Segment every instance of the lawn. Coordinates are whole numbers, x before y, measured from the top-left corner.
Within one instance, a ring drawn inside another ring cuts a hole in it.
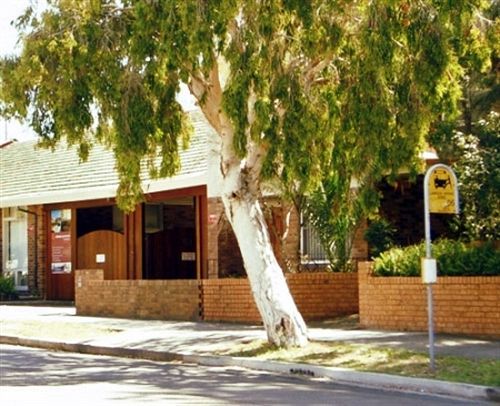
[[[349,368],[360,371],[383,373],[412,377],[420,377],[490,386],[500,386],[500,360],[489,360],[485,359],[477,360],[453,356],[436,356],[436,367],[434,372],[429,370],[429,361],[427,353],[397,349],[386,348],[365,344],[347,344],[343,342],[321,341],[312,341],[305,348],[280,349],[260,340],[256,340],[236,346],[228,350],[219,352],[219,355],[246,357],[254,357],[260,359],[311,364],[333,367]]]

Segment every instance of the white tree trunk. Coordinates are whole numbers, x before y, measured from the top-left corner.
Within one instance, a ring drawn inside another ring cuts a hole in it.
[[[208,77],[204,77],[200,72],[191,75],[189,86],[191,92],[198,101],[205,116],[220,137],[221,144],[220,157],[220,168],[222,176],[222,197],[227,217],[232,227],[238,242],[255,302],[262,318],[269,342],[281,347],[302,346],[308,343],[307,328],[293,300],[283,273],[275,257],[264,216],[259,203],[260,171],[265,152],[260,146],[249,141],[245,160],[237,156],[233,148],[234,128],[222,109],[222,90],[217,61],[212,68]],[[249,122],[253,121],[253,105],[256,98],[250,97],[248,102],[249,108]]]
[[[292,297],[282,270],[275,257],[264,216],[257,198],[251,191],[252,188],[246,188],[245,172],[234,166],[224,177],[223,184],[223,200],[227,216],[231,224],[239,245],[255,302],[262,318],[269,342],[281,347],[300,346],[306,345],[308,341],[307,328],[301,315],[298,310]]]

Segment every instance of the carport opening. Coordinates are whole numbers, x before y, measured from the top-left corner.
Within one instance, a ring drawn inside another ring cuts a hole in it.
[[[196,279],[197,252],[196,211],[196,197],[189,196],[180,198],[171,199],[153,203],[145,203],[143,210],[143,279]]]

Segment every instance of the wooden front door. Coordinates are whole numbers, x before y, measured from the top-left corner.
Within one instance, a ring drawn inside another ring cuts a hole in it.
[[[107,230],[98,230],[86,234],[78,238],[77,251],[77,269],[103,269],[104,273],[104,279],[110,280],[115,279],[127,279],[126,267],[125,240],[124,235],[118,232]]]

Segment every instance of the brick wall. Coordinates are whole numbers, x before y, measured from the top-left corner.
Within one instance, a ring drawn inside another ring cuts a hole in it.
[[[208,203],[208,279],[245,276],[243,263],[236,238],[224,212],[223,204],[220,198],[209,198]],[[294,208],[278,199],[268,198],[263,204],[263,208],[268,224],[268,228],[276,256],[282,267],[285,271],[297,271],[299,263],[300,231],[299,218]],[[285,238],[281,238],[285,232]]]
[[[324,271],[326,266],[322,264],[300,264],[300,218],[299,214],[293,205],[285,203],[281,200],[276,198],[266,198],[262,205],[266,218],[274,250],[278,261],[285,272],[295,272]],[[208,279],[244,276],[243,264],[236,238],[225,215],[221,198],[209,198],[208,205]],[[352,256],[354,260],[366,260],[368,256],[368,246],[363,236],[368,223],[364,220],[357,230],[353,239]]]
[[[203,319],[207,321],[223,321],[253,323],[259,323],[261,319],[251,293],[250,287],[247,279],[233,279],[224,278],[224,279],[202,280],[203,314]]]
[[[0,267],[1,271],[0,273],[3,273],[3,268],[4,264],[3,259],[3,217],[3,209],[0,208]]]
[[[500,277],[438,277],[438,281],[433,287],[434,311],[434,323],[436,332],[455,333],[478,335],[500,336]],[[361,324],[366,327],[388,329],[416,331],[427,331],[427,303],[426,288],[419,277],[375,277],[370,275],[371,263],[363,262],[358,265],[359,279],[359,311]]]
[[[222,278],[230,276],[233,277],[241,277],[245,275],[244,264],[236,237],[229,222],[224,214],[222,214],[220,220],[217,231],[218,260],[217,261],[218,277]]]
[[[254,302],[247,279],[168,280],[103,280],[103,270],[77,270],[75,281],[75,302],[78,315],[106,316],[155,319],[199,320],[201,315],[202,320],[253,323],[259,323],[261,319]],[[328,319],[336,316],[357,313],[358,307],[358,293],[357,274],[313,273],[315,274],[288,274],[287,280],[298,307],[303,316],[307,320]]]
[[[298,308],[305,320],[315,320],[331,318],[337,316],[358,313],[358,285],[356,273],[346,274],[318,273],[287,274],[287,281]],[[249,322],[260,322],[260,317],[254,303],[249,284],[247,279],[221,279],[217,280],[202,280],[203,300],[203,320],[216,321]]]
[[[195,280],[103,280],[104,274],[102,270],[77,270],[75,277],[75,304],[78,315],[124,317],[144,319],[185,320],[199,320],[199,282]]]
[[[296,272],[300,270],[300,217],[295,207],[284,206],[283,211],[284,229],[286,233],[286,237],[283,242],[283,259],[286,265],[286,271]]]
[[[311,273],[291,274],[287,275],[287,281],[298,308],[306,320],[316,320],[358,313],[358,277],[357,273],[334,273],[319,272],[315,273]]]
[[[208,279],[214,279],[218,278],[218,257],[219,253],[218,246],[218,235],[220,226],[221,218],[223,215],[223,206],[220,198],[208,198],[207,201],[208,228],[207,232],[208,238],[207,244],[208,248]]]
[[[368,226],[367,220],[363,220],[359,226],[356,230],[353,240],[352,248],[351,257],[356,260],[368,260],[368,244],[364,238],[364,234]]]
[[[43,206],[31,206],[27,207],[28,210],[37,214],[37,216],[30,214],[28,216],[28,285],[30,293],[43,298],[46,292],[45,286],[46,258],[47,251],[46,248],[46,240],[45,219],[46,213],[43,209]],[[38,221],[36,227],[35,226],[36,219]],[[35,255],[35,248],[37,252]]]

